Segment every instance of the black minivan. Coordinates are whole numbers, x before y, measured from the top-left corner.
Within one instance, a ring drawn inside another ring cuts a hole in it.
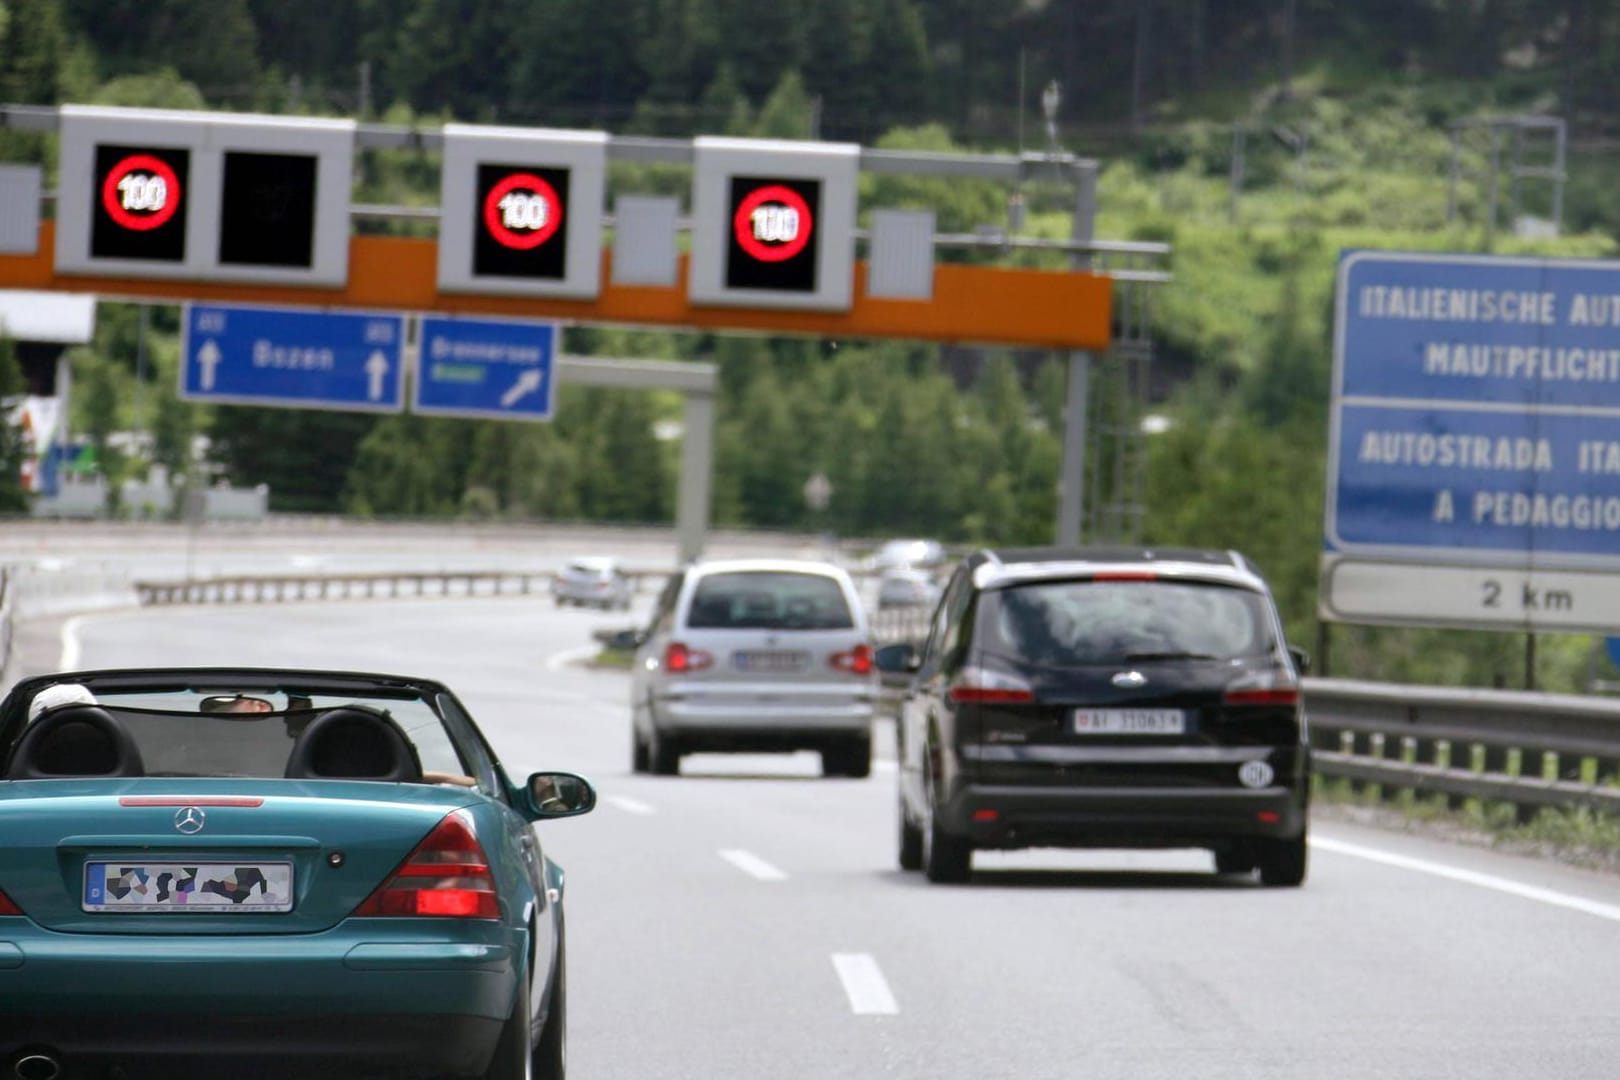
[[[956,566],[923,642],[888,645],[875,656],[881,670],[909,675],[900,708],[899,862],[941,883],[967,879],[974,849],[1065,847],[1210,849],[1219,873],[1258,873],[1266,885],[1297,886],[1306,878],[1309,757],[1299,679],[1307,657],[1288,647],[1266,581],[1242,555],[1229,551],[1093,547],[978,551]]]

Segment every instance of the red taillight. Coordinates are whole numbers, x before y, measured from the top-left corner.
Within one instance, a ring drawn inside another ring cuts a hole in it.
[[[1091,580],[1099,582],[1133,582],[1156,581],[1158,577],[1157,573],[1146,571],[1118,571],[1110,572],[1106,571],[1094,574]]]
[[[1296,705],[1299,700],[1299,691],[1297,687],[1257,687],[1229,689],[1225,692],[1223,700],[1226,705],[1249,706],[1287,706]]]
[[[972,817],[973,821],[983,823],[994,822],[999,819],[999,811],[994,809],[979,809],[974,811]]]
[[[948,688],[948,697],[955,704],[1009,704],[1028,703],[1034,700],[1033,687],[1022,678],[1006,672],[970,665],[962,669]]]
[[[690,649],[680,642],[671,642],[665,647],[664,666],[667,671],[678,674],[702,670],[713,665],[713,655],[703,651]]]
[[[852,651],[835,654],[829,658],[830,665],[838,670],[861,676],[868,675],[873,671],[873,651],[870,644],[858,644]]]
[[[499,917],[499,903],[486,855],[477,839],[467,811],[455,811],[446,816],[394,872],[390,879],[352,912],[358,916],[439,916],[494,919]]]
[[[3,891],[0,891],[0,916],[11,915],[22,915],[23,913],[10,899]]]

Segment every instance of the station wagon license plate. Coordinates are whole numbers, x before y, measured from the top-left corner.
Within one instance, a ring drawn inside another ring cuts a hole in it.
[[[88,862],[84,872],[83,911],[92,912],[183,913],[249,912],[264,913],[286,912],[292,910],[292,864],[287,862],[223,863],[115,862]]]
[[[1076,709],[1072,717],[1072,732],[1078,735],[1180,735],[1188,731],[1187,711],[1176,709]]]
[[[733,654],[733,663],[737,670],[752,673],[772,673],[795,672],[802,670],[806,661],[806,654],[798,651],[739,651]]]

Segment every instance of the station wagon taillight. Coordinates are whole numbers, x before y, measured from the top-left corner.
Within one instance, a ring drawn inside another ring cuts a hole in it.
[[[869,644],[861,643],[852,650],[835,654],[828,658],[832,667],[838,670],[861,676],[869,675],[873,669],[873,650]]]
[[[0,891],[0,916],[7,915],[21,915],[24,913],[10,899],[3,891]]]
[[[699,650],[690,649],[682,643],[672,642],[665,647],[664,666],[667,671],[678,674],[702,670],[712,666],[714,660],[712,654]]]
[[[1034,698],[1033,687],[1020,677],[1007,673],[974,666],[963,667],[946,691],[951,701],[958,704],[1011,704],[1032,702]]]
[[[435,916],[494,919],[499,917],[498,897],[486,854],[476,838],[470,815],[460,809],[447,815],[380,887],[352,913],[357,916]]]

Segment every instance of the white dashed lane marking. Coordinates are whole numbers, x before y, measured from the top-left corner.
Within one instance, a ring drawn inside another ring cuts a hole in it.
[[[841,953],[832,955],[832,962],[848,999],[852,1012],[858,1015],[896,1015],[899,1011],[898,1004],[874,957],[866,953]]]
[[[718,853],[720,857],[750,876],[765,882],[775,882],[785,880],[788,875],[774,866],[748,851],[737,849],[722,849]]]

